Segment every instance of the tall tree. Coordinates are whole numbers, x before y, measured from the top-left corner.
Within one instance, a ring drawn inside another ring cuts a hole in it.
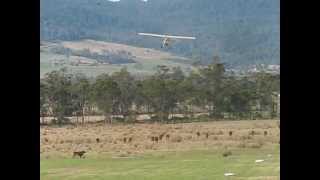
[[[145,97],[149,100],[152,107],[160,121],[165,121],[169,118],[169,114],[173,112],[174,108],[176,108],[179,101],[179,96],[180,98],[178,87],[179,83],[183,81],[184,75],[181,76],[180,69],[175,69],[171,74],[169,68],[165,66],[158,66],[157,73],[150,78],[145,80],[143,89]]]
[[[108,122],[112,123],[112,115],[116,110],[118,106],[119,102],[119,98],[121,93],[120,88],[119,88],[117,83],[107,74],[103,74],[98,76],[94,84],[93,85],[93,93],[92,91],[93,98],[96,104],[100,110],[104,113],[105,117],[105,121]]]
[[[256,97],[255,94],[254,82],[250,81],[248,78],[244,77],[244,78],[229,77],[225,79],[223,87],[224,100],[222,104],[223,110],[223,111],[228,112],[234,114],[236,118],[248,117],[249,114],[250,116],[252,102],[254,102]]]
[[[42,120],[42,124],[46,123],[44,121],[45,116],[46,116],[49,109],[48,108],[48,91],[47,86],[44,81],[45,80],[40,80],[40,115]]]
[[[71,80],[72,77],[69,73],[68,75],[66,69],[62,69],[60,70],[51,72],[46,74],[44,79],[47,85],[48,95],[48,101],[52,110],[53,115],[60,125],[67,120],[64,116],[70,115],[72,114],[73,106],[72,107]]]
[[[119,113],[123,115],[125,119],[126,121],[128,116],[129,118],[131,114],[132,115],[133,115],[132,110],[133,102],[135,98],[136,94],[136,85],[134,81],[134,79],[131,75],[127,70],[126,68],[122,68],[119,72],[114,72],[116,73],[112,74],[112,78],[117,84],[120,92],[119,97],[119,107],[118,109]]]
[[[278,75],[273,75],[269,73],[264,72],[260,72],[252,75],[256,82],[256,90],[257,98],[259,99],[260,105],[262,110],[271,111],[272,111],[272,103],[273,105],[272,94],[275,92],[280,92],[280,76]]]
[[[215,117],[221,117],[221,105],[223,100],[223,96],[222,83],[224,79],[224,75],[225,69],[223,64],[222,64],[217,61],[217,57],[214,57],[214,62],[207,67],[200,69],[200,73],[203,78],[205,82],[205,88],[204,86],[206,97],[206,99],[209,105],[209,108],[210,116]]]
[[[205,96],[206,83],[201,75],[198,72],[192,71],[189,76],[185,78],[185,79],[181,84],[181,96],[183,96],[182,100],[185,105],[187,106],[186,111],[191,113],[191,116],[195,115],[194,114],[194,107],[196,106],[200,107],[204,107],[206,103]]]
[[[84,124],[85,116],[85,110],[88,106],[89,104],[90,96],[89,98],[91,88],[90,85],[89,81],[84,74],[76,74],[73,79],[71,92],[72,92],[73,99],[73,103],[76,113],[81,115],[82,119],[82,124]]]

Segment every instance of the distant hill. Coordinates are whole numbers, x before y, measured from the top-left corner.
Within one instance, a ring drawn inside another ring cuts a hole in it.
[[[206,63],[210,62],[214,54],[220,56],[222,61],[235,66],[247,66],[253,64],[279,64],[280,54],[280,30],[279,19],[280,9],[279,0],[149,0],[146,2],[139,0],[121,0],[118,2],[112,2],[105,0],[41,0],[41,12],[40,27],[42,40],[61,40],[65,41],[87,39],[92,39],[125,44],[135,46],[159,49],[161,42],[157,39],[137,36],[137,32],[164,33],[178,35],[196,36],[198,40],[192,41],[180,41],[175,43],[168,51]]]
[[[111,73],[119,70],[123,67],[127,67],[128,71],[136,75],[145,75],[152,74],[158,65],[166,65],[170,67],[180,67],[187,73],[193,69],[191,59],[177,56],[170,53],[147,48],[136,47],[122,44],[91,40],[80,40],[78,41],[67,41],[51,42],[45,41],[41,42],[40,51],[40,77],[42,77],[45,73],[65,67],[74,73],[79,72],[83,73],[89,76],[95,76],[104,73]]]

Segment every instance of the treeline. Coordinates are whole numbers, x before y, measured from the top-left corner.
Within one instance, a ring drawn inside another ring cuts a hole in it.
[[[157,72],[153,75],[148,77],[134,77],[124,67],[121,71],[110,74],[102,74],[92,80],[82,74],[71,74],[65,69],[48,73],[45,76],[40,82],[40,113],[41,117],[52,116],[55,122],[62,124],[68,121],[67,116],[80,116],[84,122],[84,117],[98,112],[104,115],[106,122],[112,123],[114,115],[122,115],[124,118],[120,120],[126,122],[131,122],[135,121],[138,114],[153,114],[153,120],[163,122],[174,121],[173,114],[184,114],[183,119],[193,119],[195,113],[204,112],[208,113],[207,119],[214,120],[228,118],[240,119],[243,118],[257,118],[261,117],[263,112],[267,112],[271,118],[277,117],[277,94],[280,90],[280,75],[274,75],[262,72],[241,77],[226,74],[223,64],[215,63],[186,75],[179,67],[171,68],[164,66],[158,66]]]

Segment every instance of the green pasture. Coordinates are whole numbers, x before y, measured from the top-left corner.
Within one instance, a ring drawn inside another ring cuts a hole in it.
[[[251,149],[231,150],[232,155],[227,157],[222,157],[222,151],[216,150],[197,150],[181,152],[161,152],[147,153],[143,155],[119,156],[96,154],[92,154],[88,153],[86,158],[82,159],[67,157],[46,157],[41,157],[40,163],[41,167],[40,172],[41,180],[122,180],[212,180],[235,179],[279,179],[280,169],[280,152],[279,147],[269,149]],[[228,172],[235,173],[235,176],[229,177],[223,175]],[[263,159],[266,161],[259,163],[254,161],[258,159]]]

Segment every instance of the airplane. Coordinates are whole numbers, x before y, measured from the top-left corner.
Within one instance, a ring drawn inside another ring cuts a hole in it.
[[[172,39],[184,39],[193,40],[197,39],[194,37],[180,36],[164,35],[157,34],[147,33],[146,33],[138,33],[138,35],[149,36],[154,37],[158,37],[163,38],[163,40],[161,48],[167,47],[168,46],[170,41],[172,41]]]

